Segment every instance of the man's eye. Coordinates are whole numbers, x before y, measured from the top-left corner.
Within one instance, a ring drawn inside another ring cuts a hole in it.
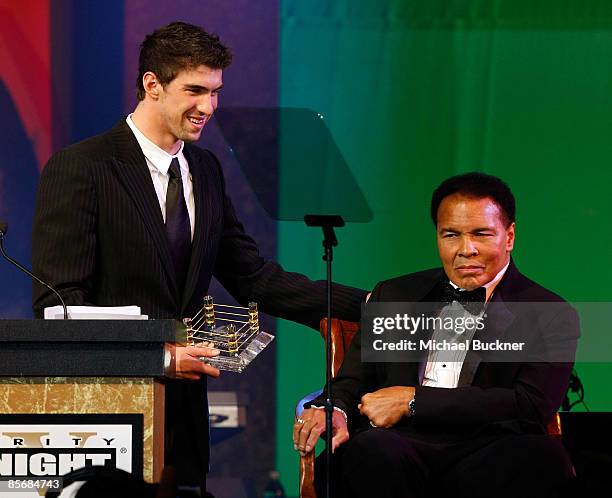
[[[452,233],[448,233],[443,235],[443,238],[447,238],[456,237],[456,234]]]

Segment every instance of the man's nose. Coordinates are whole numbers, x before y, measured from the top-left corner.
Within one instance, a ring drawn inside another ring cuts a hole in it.
[[[213,98],[211,94],[207,94],[202,96],[199,101],[197,107],[198,111],[207,116],[211,116],[214,111]]]
[[[465,236],[461,238],[461,243],[459,249],[459,255],[465,257],[469,257],[474,256],[478,254],[478,250],[476,245],[471,237]]]

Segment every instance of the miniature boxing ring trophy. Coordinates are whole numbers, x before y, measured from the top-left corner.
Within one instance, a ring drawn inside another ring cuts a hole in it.
[[[274,336],[259,329],[259,319],[257,303],[252,302],[246,307],[217,304],[213,302],[212,296],[208,295],[203,298],[203,306],[193,318],[185,318],[183,322],[186,328],[187,340],[188,345],[199,345],[208,343],[220,351],[219,356],[212,358],[201,358],[207,363],[221,370],[241,373],[260,352],[274,340]]]

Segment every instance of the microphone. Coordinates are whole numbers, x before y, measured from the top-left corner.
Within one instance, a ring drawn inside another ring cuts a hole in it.
[[[64,315],[64,319],[68,320],[68,313],[66,305],[60,294],[49,284],[45,282],[7,254],[4,248],[4,237],[6,236],[8,229],[8,223],[0,221],[0,252],[4,258],[23,272],[25,273],[37,282],[50,290],[57,296],[63,308]]]

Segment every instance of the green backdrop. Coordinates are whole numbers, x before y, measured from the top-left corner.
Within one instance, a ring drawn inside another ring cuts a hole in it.
[[[611,2],[527,1],[444,1],[354,0],[314,1],[281,0],[281,26],[280,105],[311,108],[322,113],[375,215],[373,223],[353,224],[337,231],[340,243],[335,255],[335,281],[371,289],[378,280],[437,265],[435,235],[427,212],[432,189],[446,177],[475,169],[500,176],[512,186],[517,199],[517,242],[513,256],[522,272],[572,301],[611,301],[609,286],[612,281],[611,189],[612,127],[612,6]],[[324,347],[317,332],[281,320],[278,329],[277,439],[277,464],[289,497],[297,495],[298,459],[291,446],[294,403],[305,394],[321,387],[324,377]],[[324,276],[319,233],[298,223],[279,223],[279,259],[283,265],[317,278]],[[611,410],[612,404],[607,385],[612,375],[611,364],[581,364],[576,367],[584,383],[590,410]]]

